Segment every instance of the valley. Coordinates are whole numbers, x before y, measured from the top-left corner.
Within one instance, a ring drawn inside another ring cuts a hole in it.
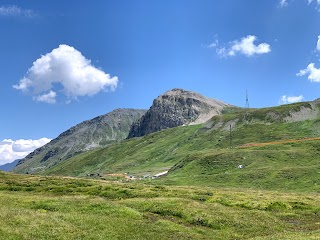
[[[179,90],[174,90],[175,96],[169,91],[173,104],[156,102],[158,113],[148,111],[142,116],[139,124],[127,129],[127,134],[133,129],[146,129],[142,122],[148,126],[157,126],[160,130],[137,137],[130,137],[72,155],[68,158],[57,161],[55,157],[41,161],[41,157],[51,151],[52,142],[42,147],[47,153],[37,150],[24,159],[13,169],[13,173],[1,173],[0,195],[4,199],[11,199],[7,214],[17,211],[21,212],[18,218],[10,216],[11,221],[18,223],[16,230],[16,237],[22,234],[19,229],[28,224],[29,215],[38,218],[34,224],[37,231],[27,231],[24,240],[32,237],[58,239],[112,239],[198,239],[318,239],[320,232],[319,214],[320,170],[319,154],[320,150],[319,100],[258,109],[241,108],[226,104],[208,120],[198,124],[193,123],[195,118],[178,126],[166,127],[166,118],[173,119],[179,118],[181,112],[191,112],[187,109],[197,109],[199,119],[208,111],[208,107],[198,102],[202,97]],[[62,134],[53,143],[65,142],[64,137],[69,134]],[[165,115],[172,106],[180,113]],[[164,120],[156,121],[157,117],[150,117],[146,124],[146,116],[162,116]],[[10,224],[7,224],[4,233],[11,231]],[[49,226],[56,231],[50,232],[44,231]],[[88,237],[79,229],[87,229]],[[187,99],[197,96],[197,101]],[[68,235],[62,234],[67,228]],[[203,111],[198,106],[205,106]],[[62,223],[56,220],[62,218]],[[90,124],[85,127],[91,129]],[[75,141],[73,147],[77,148]]]
[[[238,0],[220,1],[216,0],[124,1],[99,0],[95,1],[68,1],[6,0],[0,2],[1,121],[0,128],[0,240],[320,240],[320,0],[276,0],[268,1]]]

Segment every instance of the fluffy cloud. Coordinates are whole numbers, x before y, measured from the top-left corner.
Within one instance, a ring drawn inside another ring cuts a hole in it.
[[[218,42],[213,43],[208,47],[212,47],[216,48],[217,54],[223,57],[234,56],[238,54],[242,54],[249,57],[251,56],[269,53],[271,50],[270,45],[266,43],[260,43],[259,45],[255,45],[254,43],[257,39],[257,37],[253,35],[249,35],[247,36],[240,39],[242,40],[235,40],[229,43],[229,47],[219,47]]]
[[[17,6],[13,5],[11,6],[0,6],[0,16],[10,17],[19,16],[30,18],[34,17],[36,14],[31,10],[27,9],[23,9]]]
[[[19,84],[12,86],[16,89],[25,92],[30,92],[34,95],[33,100],[49,103],[56,103],[57,92],[64,94],[69,99],[75,99],[80,96],[91,96],[96,94],[101,91],[113,91],[117,88],[118,81],[118,77],[110,77],[110,75],[92,65],[90,60],[86,59],[79,51],[72,47],[67,45],[60,45],[59,47],[42,56],[34,62],[32,67],[28,71],[25,77],[20,80]],[[62,89],[57,89],[59,87]]]
[[[299,70],[301,71],[295,75],[300,76],[308,75],[308,79],[312,82],[320,82],[320,69],[318,69],[316,68],[314,63],[310,63],[307,67],[306,69]]]
[[[14,160],[23,158],[36,149],[42,146],[51,141],[51,139],[45,138],[40,138],[42,139],[34,140],[30,140],[32,139],[26,140],[22,139],[14,141],[10,139],[4,139],[4,140],[0,142],[0,165],[14,161]]]
[[[298,102],[300,102],[304,100],[304,97],[302,95],[298,96],[291,96],[283,95],[280,100],[279,103],[282,104],[288,104]]]

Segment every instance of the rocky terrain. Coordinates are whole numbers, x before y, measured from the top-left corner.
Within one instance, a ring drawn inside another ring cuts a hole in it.
[[[128,135],[131,125],[140,118],[147,110],[125,109],[117,109],[107,114],[102,115],[87,121],[85,121],[71,128],[64,132],[47,144],[37,149],[21,160],[19,162],[13,171],[19,171],[33,173],[50,166],[54,165],[79,153],[102,146],[105,146],[118,141],[125,139]]]
[[[173,89],[168,91],[156,98],[150,108],[140,120],[132,125],[129,134],[129,138],[138,137],[164,129],[184,125],[201,124],[211,119],[212,117],[220,114],[224,107],[230,106],[230,105],[218,100],[208,98],[194,92],[181,89]]]

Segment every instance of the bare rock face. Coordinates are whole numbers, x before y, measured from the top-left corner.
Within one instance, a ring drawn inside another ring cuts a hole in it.
[[[128,138],[144,136],[144,135],[164,129],[171,128],[183,125],[200,124],[210,120],[213,116],[221,114],[223,108],[230,105],[218,100],[207,98],[197,93],[180,89],[173,89],[166,92],[154,100],[152,106],[140,120],[132,125],[129,134]]]
[[[17,166],[13,170],[14,172],[25,173],[36,173],[37,169],[49,167],[67,159],[75,155],[97,147],[106,146],[113,143],[127,138],[131,125],[142,117],[146,110],[128,109],[117,109],[109,113],[83,122],[82,122],[60,134],[59,136],[47,144],[37,149],[18,162]]]

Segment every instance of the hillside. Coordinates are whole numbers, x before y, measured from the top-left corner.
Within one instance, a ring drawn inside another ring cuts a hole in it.
[[[255,109],[248,110],[231,107],[223,109],[222,115],[213,117],[210,121],[204,124],[178,127],[164,130],[139,138],[129,139],[114,145],[78,155],[54,166],[41,170],[40,174],[60,175],[84,177],[91,176],[106,179],[116,179],[111,174],[117,173],[122,174],[126,173],[138,177],[155,174],[169,169],[169,174],[156,182],[174,185],[198,185],[220,187],[240,187],[279,190],[319,191],[320,182],[319,178],[320,166],[318,159],[320,148],[320,140],[282,143],[264,146],[248,146],[249,143],[262,143],[283,140],[300,140],[306,138],[320,137],[319,101],[314,101],[280,106],[271,108]],[[243,164],[243,168],[237,167]],[[230,135],[230,125],[232,130]]]
[[[230,105],[218,100],[208,98],[199,94],[198,93],[181,89],[173,89],[164,93],[155,99],[151,107],[141,119],[132,125],[129,134],[129,138],[143,136],[160,130],[185,125],[200,124],[209,120],[214,116],[219,115],[224,108]]]
[[[128,135],[130,127],[134,122],[141,118],[142,115],[146,112],[145,110],[129,109],[117,109],[104,115],[99,116],[90,120],[82,122],[64,132],[47,144],[35,150],[23,159],[19,161],[18,165],[14,168],[13,172],[34,173],[55,165],[71,157],[83,152],[100,147],[109,145],[110,144],[125,139]]]
[[[125,139],[144,135],[164,129],[171,128],[183,125],[192,125],[206,122],[214,116],[221,114],[222,110],[230,105],[217,100],[205,97],[197,93],[180,89],[173,89],[164,93],[154,100],[152,105],[148,111],[131,109],[119,109],[112,112],[81,123],[71,128],[60,135],[49,143],[42,147],[37,149],[19,162],[13,171],[21,173],[38,173],[80,153],[103,146]]]
[[[12,161],[14,162],[4,164],[0,166],[0,170],[5,171],[7,172],[12,170],[17,164],[20,160],[21,159],[17,159],[17,160]]]
[[[0,234],[7,239],[25,238],[30,239],[103,239],[107,238],[114,239],[222,239],[320,239],[319,213],[320,173],[320,105],[319,101],[313,101],[260,109],[243,109],[230,106],[223,109],[220,115],[214,116],[204,124],[180,126],[159,131],[141,137],[126,139],[107,146],[87,151],[53,165],[43,167],[37,172],[38,176],[0,173],[0,200],[2,199]],[[167,170],[168,174],[155,180],[148,177]]]

